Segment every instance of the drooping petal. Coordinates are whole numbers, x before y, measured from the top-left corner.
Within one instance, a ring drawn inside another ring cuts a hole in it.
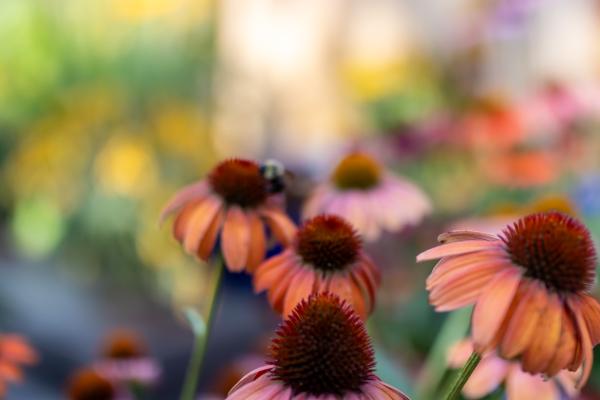
[[[284,306],[284,315],[289,315],[300,301],[308,297],[313,291],[315,276],[314,272],[308,269],[304,269],[303,271],[297,274],[291,282],[285,297]]]
[[[594,346],[600,342],[600,305],[596,299],[591,296],[583,293],[580,297],[581,300],[582,314],[585,320],[589,330],[592,343]]]
[[[250,244],[247,263],[247,268],[248,272],[253,272],[256,267],[263,261],[266,251],[266,240],[263,223],[255,212],[250,212],[247,214],[250,231]]]
[[[485,250],[490,250],[498,248],[499,246],[497,242],[492,242],[485,240],[466,240],[468,241],[446,243],[435,247],[423,252],[417,256],[417,262],[432,260],[455,255],[464,254]]]
[[[482,354],[494,338],[505,317],[521,279],[521,271],[516,268],[511,268],[499,273],[483,290],[482,294],[475,306],[472,318],[472,326],[473,338],[475,345],[475,349],[478,353]]]
[[[283,274],[285,274],[292,264],[295,264],[295,255],[291,249],[287,249],[279,254],[270,258],[261,264],[255,271],[253,277],[254,291],[257,293],[272,287],[280,281]]]
[[[538,320],[533,335],[533,339],[523,354],[522,359],[523,370],[533,374],[545,372],[546,369],[556,353],[560,338],[561,332],[562,310],[562,304],[556,293],[547,293],[548,301],[545,310]]]
[[[540,375],[531,375],[520,370],[519,365],[515,363],[508,374],[506,386],[507,398],[511,400],[560,400],[560,392],[555,383],[551,380],[545,381]]]
[[[224,222],[226,213],[224,208],[220,208],[210,225],[206,231],[204,237],[201,241],[197,253],[198,257],[206,261],[209,257],[214,249],[219,233]]]
[[[503,360],[497,357],[492,356],[484,358],[476,368],[465,385],[462,392],[467,398],[478,399],[485,396],[495,390],[505,379],[510,364]]]
[[[545,309],[548,302],[548,297],[542,283],[536,281],[524,280],[519,288],[519,292],[515,299],[515,306],[502,339],[500,347],[500,354],[504,357],[510,359],[522,353],[528,346],[533,338],[539,320]]]
[[[264,217],[270,229],[277,239],[280,242],[285,246],[287,246],[293,242],[297,229],[296,225],[293,222],[286,214],[279,210],[267,208],[263,208],[259,210],[259,214]]]
[[[248,400],[249,397],[255,394],[261,394],[265,390],[274,385],[280,385],[279,383],[271,380],[268,374],[264,374],[253,380],[244,384],[229,392],[227,400]]]
[[[288,269],[287,267],[286,270],[281,276],[280,280],[268,291],[267,295],[268,299],[274,310],[280,313],[283,313],[284,303],[285,298],[288,290],[290,290],[290,284],[296,275],[302,272],[302,266],[298,266],[291,263]]]
[[[178,191],[167,203],[161,212],[159,219],[161,225],[169,215],[183,207],[188,202],[202,200],[209,192],[208,186],[205,180],[186,186]]]
[[[573,318],[570,312],[566,310],[564,304],[561,311],[562,316],[561,327],[561,336],[558,343],[556,352],[552,360],[546,369],[545,374],[549,376],[553,376],[562,370],[567,368],[577,356],[577,348],[578,348],[576,331]]]
[[[447,309],[447,303],[456,303],[457,300],[463,300],[459,303],[466,302],[471,302],[475,301],[483,289],[497,274],[505,269],[513,267],[505,263],[484,263],[482,264],[475,264],[464,267],[444,275],[434,286],[430,288],[430,303],[436,307],[443,307]]]
[[[487,265],[491,264],[506,263],[507,261],[505,255],[500,251],[479,251],[470,254],[446,257],[442,258],[436,265],[427,279],[426,284],[427,289],[429,289],[448,274],[456,272],[465,267],[469,267],[476,265],[485,267]]]
[[[250,229],[247,218],[243,210],[238,206],[230,206],[227,212],[223,229],[221,247],[226,264],[229,270],[237,272],[243,270],[246,265],[249,250],[250,240]]]
[[[186,253],[195,254],[211,223],[214,219],[222,205],[221,201],[214,196],[209,196],[197,206],[191,215],[184,234],[183,243]]]
[[[245,375],[229,390],[229,394],[231,394],[240,388],[248,383],[253,381],[262,375],[269,371],[274,367],[271,365],[264,365],[251,371]]]
[[[438,237],[438,242],[442,244],[472,240],[496,241],[499,239],[497,236],[486,233],[474,231],[462,230],[455,230],[440,234]]]
[[[195,211],[198,206],[199,206],[200,202],[194,202],[186,205],[178,214],[173,223],[172,230],[172,234],[175,239],[180,242],[183,242],[192,215]]]
[[[566,301],[575,319],[575,324],[580,340],[580,344],[583,357],[582,362],[583,366],[580,378],[577,383],[577,388],[581,388],[587,381],[591,372],[593,361],[593,348],[590,336],[590,334],[581,310],[582,306],[580,300],[573,296],[569,296]]]

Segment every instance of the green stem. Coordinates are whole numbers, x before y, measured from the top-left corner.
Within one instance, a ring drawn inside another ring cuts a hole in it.
[[[222,263],[214,268],[211,291],[209,295],[208,310],[208,315],[206,319],[206,326],[203,334],[194,330],[194,347],[188,367],[181,395],[180,400],[194,400],[198,381],[202,368],[206,347],[218,304],[217,298],[221,286],[224,269],[224,264]]]
[[[481,356],[474,351],[469,358],[460,372],[457,378],[450,389],[445,397],[446,400],[453,400],[457,398],[460,393],[462,389],[477,366],[481,360]]]

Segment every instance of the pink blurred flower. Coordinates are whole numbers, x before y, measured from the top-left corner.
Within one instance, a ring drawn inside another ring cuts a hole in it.
[[[103,376],[118,386],[126,386],[131,383],[140,384],[146,386],[154,384],[159,378],[161,371],[157,361],[146,354],[146,347],[139,336],[134,332],[127,330],[116,330],[109,335],[104,346],[102,358],[94,364],[95,369]]]
[[[520,363],[503,360],[492,352],[487,352],[463,388],[462,393],[467,399],[478,399],[490,394],[505,382],[507,400],[528,400],[532,399],[561,400],[561,387],[571,397],[577,396],[578,391],[575,387],[576,373],[563,370],[552,379],[547,379],[540,375],[532,375],[521,370]],[[465,339],[450,347],[448,354],[448,365],[453,368],[462,368],[473,351],[473,342],[469,339]]]
[[[289,316],[296,304],[313,293],[329,291],[349,302],[363,319],[373,310],[375,299],[375,292],[380,280],[378,269],[362,249],[362,243],[351,225],[343,219],[334,215],[321,215],[306,221],[298,231],[292,246],[261,264],[256,270],[254,276],[254,287],[257,292],[267,290],[269,301],[275,311]]]
[[[408,399],[403,393],[380,380],[374,373],[375,362],[373,350],[363,322],[347,303],[341,301],[337,296],[328,293],[314,294],[300,303],[278,329],[276,338],[272,342],[271,352],[272,362],[250,372],[237,383],[230,391],[227,400],[323,400],[327,399],[348,400],[401,400]]]
[[[222,254],[229,270],[238,272],[246,269],[251,271],[263,260],[266,250],[266,238],[264,230],[265,222],[279,241],[285,244],[290,243],[297,228],[283,210],[277,195],[271,195],[267,181],[261,173],[259,165],[253,161],[238,159],[231,159],[222,162],[213,169],[207,178],[180,190],[167,204],[161,214],[161,220],[172,214],[177,214],[173,226],[173,235],[184,247],[187,252],[205,260],[211,255],[220,232]]]
[[[304,217],[309,218],[323,213],[340,215],[349,221],[361,234],[368,241],[376,240],[383,230],[394,232],[398,231],[409,225],[419,223],[431,210],[431,205],[429,200],[422,190],[412,183],[404,179],[397,177],[385,170],[375,159],[364,153],[355,152],[348,155],[340,161],[332,173],[330,181],[317,186],[304,207]]]

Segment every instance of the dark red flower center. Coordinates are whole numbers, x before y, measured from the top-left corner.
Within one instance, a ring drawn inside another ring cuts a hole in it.
[[[222,162],[215,167],[209,175],[208,180],[214,191],[222,197],[227,203],[238,205],[242,207],[254,207],[258,206],[264,202],[268,195],[268,188],[267,183],[260,171],[259,165],[252,161],[240,159],[231,159]]]
[[[274,367],[271,372],[274,377],[293,389],[294,393],[305,393],[315,395],[329,394],[341,396],[349,392],[359,392],[362,385],[372,378],[375,364],[371,343],[362,321],[349,305],[341,302],[337,296],[327,293],[320,293],[311,296],[297,305],[291,316],[286,319],[280,327],[271,347],[271,355]]]
[[[145,346],[140,339],[135,333],[127,331],[116,331],[111,334],[106,342],[103,352],[105,357],[115,359],[129,359],[142,357],[146,354]]]
[[[75,374],[71,380],[68,390],[69,400],[111,400],[116,397],[114,388],[111,383],[93,370],[89,369],[84,369]]]
[[[502,237],[512,261],[525,269],[525,276],[536,279],[543,282],[547,288],[558,291],[576,292],[589,290],[595,281],[596,254],[590,234],[586,227],[577,220],[559,212],[536,213],[522,218],[504,230]]]
[[[361,153],[352,153],[341,160],[334,170],[331,178],[336,187],[343,190],[367,190],[377,185],[380,179],[381,172],[381,168],[378,162],[368,155]]]
[[[306,221],[297,233],[296,242],[297,253],[301,256],[303,262],[325,272],[341,270],[351,264],[357,259],[361,246],[361,242],[352,226],[343,219],[334,215],[321,215]]]

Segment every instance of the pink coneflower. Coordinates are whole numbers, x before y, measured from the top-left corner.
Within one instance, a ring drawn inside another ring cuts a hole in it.
[[[126,386],[132,383],[140,384],[146,386],[150,385],[156,382],[160,375],[160,368],[157,361],[147,355],[145,345],[136,333],[126,330],[118,330],[111,333],[107,339],[103,351],[102,359],[95,363],[96,370],[103,376],[112,382],[117,385]]]
[[[573,218],[559,212],[549,212],[530,215],[520,219],[498,236],[470,231],[456,231],[440,235],[439,240],[442,244],[419,255],[417,261],[441,259],[427,280],[427,288],[430,292],[430,301],[438,311],[448,311],[474,304],[471,330],[478,355],[492,348],[497,348],[499,355],[506,359],[520,358],[524,371],[534,374],[542,373],[551,378],[563,369],[574,371],[583,366],[579,384],[584,383],[589,376],[593,359],[592,347],[600,341],[600,305],[589,293],[595,278],[596,254],[589,232],[583,224]]]
[[[181,242],[188,253],[196,255],[206,261],[213,250],[220,231],[221,249],[228,269],[232,271],[240,271],[246,268],[251,271],[263,260],[266,249],[266,239],[264,229],[264,221],[281,243],[289,243],[295,232],[296,227],[282,209],[276,196],[270,193],[268,180],[261,174],[259,165],[252,161],[240,159],[230,159],[220,163],[211,171],[207,178],[180,190],[168,203],[161,214],[161,220],[174,213],[177,215],[173,226],[173,234],[177,240]]]
[[[561,388],[571,397],[576,396],[578,391],[575,387],[575,372],[561,371],[553,379],[546,379],[540,375],[532,375],[523,371],[519,363],[507,361],[499,357],[493,352],[488,352],[483,358],[463,388],[462,393],[467,399],[478,399],[487,396],[499,387],[504,382],[506,386],[506,400],[528,400],[532,399],[561,400]],[[473,344],[470,339],[460,341],[450,348],[448,355],[448,365],[453,368],[461,368],[467,361],[473,350]]]
[[[69,400],[117,400],[117,393],[114,387],[107,379],[103,377],[94,370],[85,368],[77,371],[70,378],[67,389],[67,395]]]
[[[254,370],[241,379],[229,392],[228,400],[248,400],[252,399],[271,400],[316,400],[320,399],[357,400],[395,400],[408,399],[403,393],[380,380],[374,373],[375,361],[371,343],[362,321],[349,305],[331,293],[322,293],[313,295],[300,303],[278,329],[276,337],[272,342],[270,363]]]
[[[38,357],[36,352],[22,336],[14,334],[2,334],[0,337],[0,397],[3,398],[6,394],[8,383],[17,382],[23,381],[22,365],[31,365],[37,362]]]
[[[339,215],[347,219],[361,234],[368,241],[376,240],[383,230],[394,232],[398,231],[408,225],[419,223],[425,215],[431,211],[431,205],[429,200],[422,190],[412,183],[386,172],[375,159],[364,153],[355,152],[348,155],[339,162],[332,174],[330,181],[319,185],[307,201],[304,210],[304,216],[308,218],[322,213]]]
[[[254,276],[254,287],[257,292],[267,290],[269,302],[276,311],[288,315],[300,300],[307,297],[312,293],[328,291],[334,293],[351,304],[359,315],[364,318],[372,311],[375,299],[375,291],[379,284],[379,273],[377,268],[363,250],[360,239],[350,224],[340,217],[332,215],[321,215],[306,221],[298,231],[292,245],[278,255],[267,260],[256,269]]]

